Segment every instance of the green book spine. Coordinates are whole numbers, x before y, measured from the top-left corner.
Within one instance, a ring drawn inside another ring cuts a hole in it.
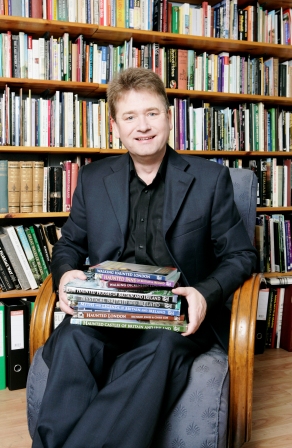
[[[40,258],[39,253],[35,244],[30,228],[25,228],[25,232],[27,236],[31,249],[35,258],[36,262],[36,263],[42,280],[43,282],[47,275],[46,276],[45,272],[43,268],[43,264],[41,262]]]
[[[2,390],[6,388],[6,361],[5,342],[5,318],[4,305],[1,301],[0,304],[0,390]]]
[[[174,33],[179,33],[179,7],[177,6],[173,6],[172,9],[172,15],[171,32]]]
[[[39,272],[35,258],[30,245],[26,234],[22,225],[20,225],[15,227],[17,233],[22,246],[33,274],[34,277],[38,285],[40,284],[41,280],[40,272]]]
[[[71,317],[71,324],[75,324],[89,326],[112,327],[117,328],[140,329],[162,329],[169,330],[177,332],[185,332],[187,329],[187,323],[185,322],[180,323],[176,322],[164,322],[151,321],[147,322],[139,321],[134,322],[128,321],[124,321],[104,319],[93,319],[77,318]]]
[[[35,245],[37,250],[42,267],[43,268],[44,276],[43,281],[49,274],[49,272],[46,265],[37,237],[34,229],[33,226],[30,226],[29,228]]]
[[[6,160],[0,160],[0,213],[8,213],[8,161]]]

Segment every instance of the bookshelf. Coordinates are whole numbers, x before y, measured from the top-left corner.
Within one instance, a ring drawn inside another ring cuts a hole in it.
[[[0,32],[4,33],[10,31],[16,34],[20,32],[28,33],[34,39],[42,37],[48,38],[52,36],[56,38],[62,37],[65,33],[69,33],[70,39],[75,40],[80,34],[87,41],[103,44],[121,45],[132,38],[134,44],[138,46],[142,44],[156,43],[167,48],[195,49],[197,53],[202,52],[217,54],[224,52],[236,55],[249,55],[253,57],[271,57],[278,58],[281,62],[291,59],[291,45],[286,45],[249,41],[178,34],[174,33],[122,28],[91,24],[0,15]],[[63,92],[72,92],[86,98],[105,98],[107,85],[89,82],[65,81],[2,77],[0,81],[0,90],[4,90],[6,85],[15,90],[22,88],[26,92],[30,89],[33,94],[41,96],[45,93],[52,97],[57,90]],[[263,103],[267,107],[277,106],[292,111],[292,97],[244,94],[195,90],[167,89],[170,100],[174,98],[188,98],[199,103],[211,103],[215,105],[222,105],[235,106],[241,103]],[[30,157],[36,154],[40,160],[48,155],[57,155],[64,158],[73,157],[80,154],[94,157],[94,159],[114,154],[120,154],[126,151],[119,149],[106,149],[84,147],[80,148],[73,147],[23,146],[0,146],[0,159],[19,156],[26,154]],[[231,160],[241,158],[247,166],[248,160],[253,159],[272,157],[278,159],[289,158],[290,153],[285,151],[263,151],[261,147],[259,151],[206,150],[202,151],[186,150],[178,150],[179,153],[210,158],[217,157],[225,157]],[[0,225],[16,224],[27,222],[57,220],[62,223],[68,216],[68,212],[49,213],[0,213]],[[279,2],[272,0],[258,2],[269,10],[281,7],[286,8],[292,8],[292,0],[286,0]],[[258,213],[292,213],[292,207],[284,207],[258,207]],[[238,7],[242,8],[255,2],[242,0],[238,0]],[[0,292],[0,299],[21,293],[6,293]],[[37,294],[37,290],[23,292],[28,296]],[[208,3],[214,6],[217,2],[213,0]],[[198,1],[192,1],[193,4],[202,4]]]

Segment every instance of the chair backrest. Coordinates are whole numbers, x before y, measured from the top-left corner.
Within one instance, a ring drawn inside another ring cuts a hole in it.
[[[252,243],[253,243],[254,239],[254,235],[256,220],[257,191],[257,177],[253,171],[248,169],[230,168],[230,173],[233,184],[234,190],[234,198],[239,212],[244,222],[245,226],[247,230]]]

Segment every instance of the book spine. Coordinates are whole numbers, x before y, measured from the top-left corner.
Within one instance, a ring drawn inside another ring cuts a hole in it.
[[[34,243],[36,247],[37,252],[40,260],[43,272],[41,275],[42,275],[42,280],[46,280],[45,279],[49,274],[45,261],[43,256],[39,242],[36,235],[35,230],[33,226],[30,226],[29,229],[31,233]]]
[[[8,161],[6,160],[0,160],[0,213],[7,213],[8,211]]]
[[[180,307],[180,302],[176,303],[178,304],[153,301],[149,300],[135,299],[126,298],[110,297],[95,295],[92,296],[88,295],[80,295],[76,294],[67,294],[67,298],[72,304],[76,304],[81,301],[95,303],[115,304],[122,305],[140,306],[158,308],[172,309],[176,309]]]
[[[41,263],[38,252],[33,239],[31,232],[29,228],[25,227],[24,229],[29,243],[36,262],[38,270],[40,274],[42,280],[46,279],[42,264]]]
[[[20,290],[21,288],[21,286],[18,280],[15,272],[11,262],[9,259],[0,238],[0,258],[1,258],[14,285],[14,289]]]
[[[123,298],[127,299],[148,300],[160,302],[177,303],[178,297],[177,295],[172,295],[168,294],[168,295],[161,294],[157,291],[153,293],[140,293],[136,291],[135,292],[126,290],[119,291],[114,289],[113,290],[105,288],[106,289],[97,289],[96,291],[97,295],[107,297]],[[66,289],[71,287],[69,285]]]
[[[90,318],[99,319],[121,319],[144,320],[149,320],[150,317],[149,314],[135,313],[124,313],[104,312],[92,311],[94,312],[88,311],[79,311],[74,313],[74,317],[90,319]],[[178,316],[171,316],[159,314],[151,315],[151,320],[177,321],[184,320],[184,315]]]
[[[1,257],[0,258],[0,276],[2,283],[2,290],[5,291],[14,289],[14,285],[11,279],[4,263]]]
[[[181,312],[180,309],[172,309],[158,308],[138,306],[122,305],[111,304],[99,303],[83,302],[79,302],[77,308],[78,311],[87,310],[103,310],[108,311],[112,310],[116,311],[135,313],[160,314],[174,316],[180,316]]]
[[[164,288],[165,287],[174,287],[176,282],[172,281],[162,281],[146,279],[125,277],[126,278],[120,275],[99,274],[95,274],[96,278],[98,278],[102,280],[111,280],[123,282],[134,283],[138,283],[146,285],[150,285]]]
[[[26,275],[15,250],[11,240],[10,239],[9,235],[5,234],[1,239],[5,250],[7,254],[15,272],[18,280],[21,286],[22,287],[20,288],[25,290],[30,289],[30,283],[29,283]]]
[[[97,274],[104,274],[120,276],[133,279],[145,279],[150,280],[165,281],[167,280],[167,276],[159,274],[134,272],[119,270],[114,270],[96,267],[93,267],[89,269]]]
[[[174,331],[178,332],[182,332],[186,331],[187,327],[186,325],[168,325],[164,323],[162,326],[157,323],[151,323],[137,322],[133,323],[127,322],[114,321],[109,322],[105,320],[104,321],[96,319],[82,319],[71,317],[71,324],[74,324],[90,326],[111,327],[117,328],[140,329],[160,329],[162,328],[166,330]]]
[[[40,284],[40,276],[35,259],[28,240],[23,227],[24,226],[20,225],[15,228],[22,246],[34,277],[38,285]]]

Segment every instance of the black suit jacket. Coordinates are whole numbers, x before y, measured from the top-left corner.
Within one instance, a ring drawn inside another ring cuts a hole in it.
[[[165,193],[163,217],[163,232],[166,245],[173,260],[173,265],[179,269],[184,284],[196,287],[206,298],[208,308],[207,317],[214,322],[214,315],[219,325],[221,319],[218,313],[229,296],[256,268],[256,251],[251,243],[233,199],[233,188],[229,173],[229,169],[218,164],[198,157],[180,155],[168,148],[169,154],[165,182]],[[118,260],[123,252],[127,233],[129,206],[129,153],[120,156],[114,156],[92,163],[81,168],[69,218],[62,228],[62,237],[55,245],[53,253],[52,271],[56,286],[64,272],[71,269],[81,269],[88,254],[92,265],[108,259]],[[222,332],[226,331],[226,324],[222,327]]]

